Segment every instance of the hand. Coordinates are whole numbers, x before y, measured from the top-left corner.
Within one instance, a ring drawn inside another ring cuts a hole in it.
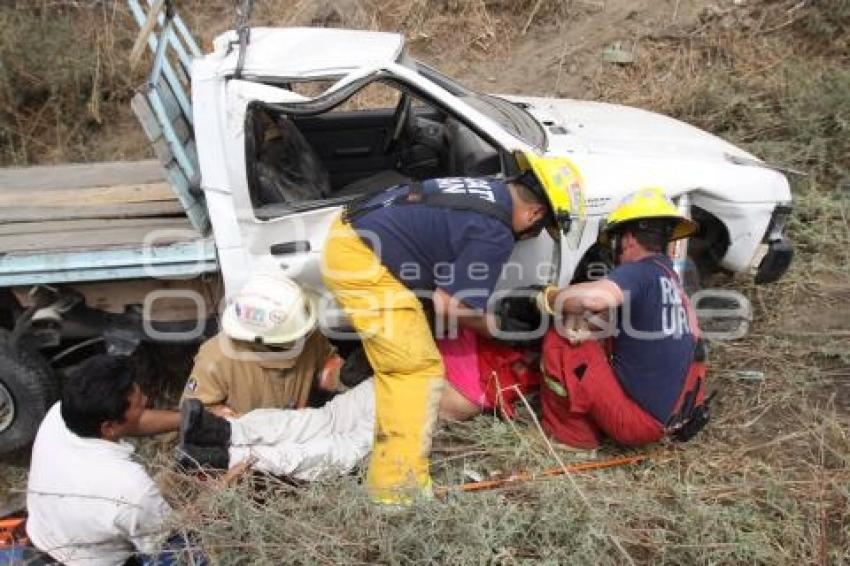
[[[339,378],[342,384],[349,388],[353,387],[372,376],[374,372],[370,364],[362,346],[349,353],[340,369]]]
[[[228,406],[223,404],[206,409],[211,413],[219,417],[224,418],[238,418],[238,413]]]
[[[343,358],[336,354],[327,359],[316,381],[316,385],[320,390],[328,392],[337,392],[345,389],[340,387],[340,372],[344,362]]]
[[[564,321],[566,337],[570,344],[575,345],[579,344],[592,338],[592,334],[587,319],[582,315],[572,314],[568,314]]]
[[[534,297],[536,305],[540,313],[547,313],[554,317],[556,314],[550,302],[549,295],[551,291],[555,291],[557,296],[558,287],[552,285],[548,285],[540,290]]]

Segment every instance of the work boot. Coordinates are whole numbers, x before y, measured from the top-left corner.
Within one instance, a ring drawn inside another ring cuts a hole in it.
[[[191,471],[203,469],[222,470],[227,470],[229,467],[229,452],[227,448],[219,446],[200,446],[183,443],[177,450],[177,458],[179,466],[187,471]]]
[[[190,445],[229,448],[231,433],[230,423],[225,419],[217,416],[206,410],[199,399],[185,399],[181,406],[180,445]]]
[[[366,356],[365,351],[362,346],[353,350],[346,358],[340,369],[339,375],[339,379],[342,384],[348,388],[352,388],[374,375],[374,371],[371,366]]]

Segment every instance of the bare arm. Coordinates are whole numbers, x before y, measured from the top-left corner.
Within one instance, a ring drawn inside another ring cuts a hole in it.
[[[622,291],[615,283],[607,279],[577,284],[561,289],[551,289],[547,291],[546,301],[551,309],[559,309],[565,314],[583,314],[587,312],[597,313],[621,306],[624,299]]]
[[[472,330],[478,334],[487,337],[492,337],[491,329],[497,328],[495,317],[491,314],[479,312],[466,306],[461,302],[441,289],[437,289],[433,294],[434,309],[436,316],[443,320],[456,320],[463,326]]]
[[[150,409],[146,409],[142,414],[137,425],[129,434],[129,436],[139,437],[148,436],[179,430],[180,420],[180,412],[176,411]]]

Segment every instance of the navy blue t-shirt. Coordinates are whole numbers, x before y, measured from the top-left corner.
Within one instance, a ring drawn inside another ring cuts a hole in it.
[[[503,266],[511,254],[515,241],[512,231],[506,224],[492,216],[479,212],[420,204],[400,204],[376,209],[355,219],[353,226],[381,259],[382,263],[408,288],[416,290],[430,290],[440,288],[470,307],[483,310],[498,281]],[[512,209],[512,201],[505,182],[497,179],[453,178],[425,180],[421,184],[423,193],[443,192],[457,194],[468,194],[504,206],[509,213]],[[370,203],[387,202],[409,190],[405,184],[375,196]]]
[[[695,341],[689,320],[676,274],[669,258],[660,254],[618,266],[607,276],[624,292],[624,301],[618,312],[618,333],[614,340],[612,365],[622,385],[631,398],[663,424],[667,421],[681,392],[695,347]]]

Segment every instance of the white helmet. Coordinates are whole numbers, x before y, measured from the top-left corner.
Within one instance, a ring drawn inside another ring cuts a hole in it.
[[[309,295],[294,281],[282,274],[272,273],[261,273],[252,277],[235,296],[228,301],[222,320],[222,329],[231,339],[269,345],[279,345],[293,342],[303,337],[317,326],[317,299]]]

